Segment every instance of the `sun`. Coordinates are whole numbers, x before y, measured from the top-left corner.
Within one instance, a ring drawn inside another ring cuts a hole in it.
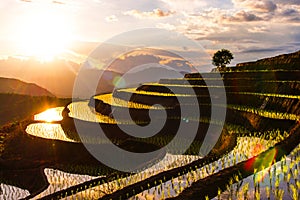
[[[19,37],[18,38],[18,45],[20,54],[26,56],[35,57],[42,61],[51,61],[57,56],[65,51],[67,47],[70,42],[70,30],[67,25],[69,25],[63,16],[53,13],[45,12],[40,13],[35,13],[22,21],[22,23]]]

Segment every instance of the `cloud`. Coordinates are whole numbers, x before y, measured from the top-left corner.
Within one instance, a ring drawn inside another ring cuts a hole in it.
[[[66,3],[59,1],[53,0],[52,3],[57,4],[65,5],[64,4]]]
[[[184,11],[191,12],[197,10],[201,8],[207,7],[209,5],[209,1],[205,0],[160,0],[163,2],[167,5],[170,9],[178,11]]]
[[[299,5],[300,4],[300,0],[274,0],[274,3],[283,4],[288,5],[286,4],[293,5]]]
[[[156,18],[167,17],[175,14],[175,12],[173,11],[164,11],[158,8],[154,9],[153,10],[153,11],[148,12],[144,12],[137,10],[132,10],[124,12],[125,15],[135,16],[134,17],[142,19],[143,18]]]
[[[260,26],[256,26],[246,29],[249,31],[247,32],[254,33],[264,33],[269,31],[266,27]]]
[[[51,0],[53,1],[43,2],[42,3],[50,3],[63,5],[66,4],[65,2],[57,0]],[[33,0],[18,0],[22,2],[30,3],[34,2]],[[42,2],[38,2],[36,0],[35,3],[40,3]]]
[[[284,47],[274,47],[266,48],[258,47],[252,48],[254,47],[250,48],[249,48],[242,51],[239,53],[263,53],[272,52],[283,51],[284,49]]]
[[[299,23],[300,21],[299,17],[300,15],[300,4],[299,6],[293,5],[280,5],[277,14],[276,21],[279,22],[283,22],[290,23],[288,22],[295,23]]]
[[[264,19],[260,17],[252,13],[251,13],[244,11],[240,11],[236,13],[232,16],[226,17],[228,16],[223,16],[224,19],[230,22],[248,22],[257,21],[261,21]]]
[[[31,3],[33,1],[31,0],[20,0],[20,1],[28,3]]]
[[[277,9],[277,5],[272,1],[268,0],[254,0],[256,1],[250,0],[233,0],[233,2],[237,7],[244,8],[248,9],[252,11],[263,12],[273,12]]]
[[[290,16],[299,15],[299,12],[297,10],[293,9],[289,9],[291,8],[284,10],[282,13],[283,16]]]
[[[158,28],[169,30],[172,30],[170,31],[175,30],[176,30],[176,26],[169,23],[159,23],[155,26]]]
[[[258,1],[256,4],[255,3],[253,8],[263,12],[273,12],[277,9],[277,5],[275,4],[271,1]]]
[[[287,20],[290,22],[295,23],[300,23],[300,17],[293,17]]]
[[[111,16],[108,16],[104,19],[108,22],[117,22],[118,20],[118,18],[114,15],[109,15]]]

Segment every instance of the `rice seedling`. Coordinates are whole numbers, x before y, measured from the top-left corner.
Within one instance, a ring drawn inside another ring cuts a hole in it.
[[[295,160],[290,159],[294,154],[298,154],[300,145],[299,145],[286,157],[285,157],[278,162],[262,171],[255,173],[251,176],[244,179],[239,182],[234,184],[224,192],[221,194],[225,194],[227,192],[234,194],[232,198],[235,199],[239,199],[238,196],[244,194],[243,199],[299,199],[299,190],[296,179],[298,180],[300,176],[296,169],[298,169],[300,165],[300,159],[299,155]],[[237,192],[237,185],[240,185],[241,189]],[[281,165],[286,166],[281,169]],[[236,190],[232,192],[230,188]],[[213,199],[217,200],[217,197]],[[297,172],[297,175],[294,173]]]
[[[216,161],[203,166],[204,167],[197,168],[197,170],[191,170],[187,172],[179,173],[178,177],[159,185],[162,187],[170,187],[169,191],[166,195],[174,197],[180,194],[181,191],[188,187],[194,182],[198,180],[202,179],[223,169],[234,165],[237,163],[256,155],[274,145],[276,141],[270,141],[258,138],[250,137],[238,137],[238,143],[235,149]],[[246,156],[242,159],[237,159],[235,164],[232,160],[234,157],[239,158],[236,154],[243,154]],[[235,186],[236,190],[236,195],[241,190],[243,183]],[[221,163],[225,161],[229,163],[223,168]],[[144,196],[149,193],[145,192],[138,194],[138,196]],[[157,190],[155,186],[149,190],[152,192]],[[235,178],[237,182],[240,177],[236,176]],[[161,195],[158,195],[157,198],[161,198]],[[256,144],[260,144],[257,149]],[[132,197],[133,200],[136,197]],[[169,184],[169,186],[165,186]]]
[[[113,98],[113,94],[102,94],[104,95],[100,95],[94,96],[94,100],[95,99],[102,101],[106,104],[111,106],[124,107],[130,109],[130,108],[139,109],[161,109],[161,107],[155,106],[151,106],[144,104],[134,102],[130,101],[126,101],[122,99],[114,97]]]
[[[85,121],[101,123],[113,124],[117,124],[116,123],[115,119],[108,117],[110,116],[103,115],[94,111],[88,104],[88,101],[84,102],[74,102],[68,105],[68,109],[70,110],[69,115],[69,117],[82,120]]]
[[[191,94],[180,94],[168,93],[152,92],[141,90],[136,90],[135,88],[132,88],[128,89],[121,89],[116,92],[121,92],[134,94],[143,95],[157,96],[164,97],[195,97],[195,95]]]
[[[296,115],[297,114],[285,113],[281,113],[277,111],[266,110],[262,109],[253,108],[245,106],[237,105],[227,105],[227,107],[233,109],[241,111],[253,113],[258,115],[264,117],[275,119],[282,119],[295,120],[299,120],[300,118],[300,116]]]
[[[269,97],[283,98],[296,99],[300,99],[300,96],[298,95],[281,94],[275,93],[274,94],[270,93],[260,93],[244,92],[239,92],[237,93],[232,93],[235,94],[252,95],[258,96]]]
[[[36,123],[28,125],[25,131],[30,135],[32,135],[34,136],[48,139],[59,140],[70,142],[75,142],[75,141],[70,139],[67,137],[66,136],[60,124],[42,123]]]

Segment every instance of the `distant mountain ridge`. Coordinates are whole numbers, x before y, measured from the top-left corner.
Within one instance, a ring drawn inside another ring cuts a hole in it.
[[[46,62],[44,63],[33,59],[27,60],[23,60],[11,57],[5,60],[0,60],[0,75],[3,77],[8,77],[18,79],[30,83],[35,83],[41,87],[46,89],[56,96],[65,97],[71,97],[72,95],[73,86],[76,75],[80,67],[79,64],[63,60],[57,59],[50,62]]]
[[[52,93],[45,89],[33,83],[28,83],[21,81],[17,79],[0,77],[0,93],[4,93],[17,94],[33,96],[45,96],[54,97],[54,95]]]

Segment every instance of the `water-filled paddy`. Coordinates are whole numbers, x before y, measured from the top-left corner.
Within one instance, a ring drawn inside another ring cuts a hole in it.
[[[49,122],[56,121],[60,121],[64,118],[62,116],[62,112],[64,108],[65,107],[55,107],[57,108],[52,108],[48,109],[45,111],[38,114],[34,115],[34,120],[37,121],[42,121]]]
[[[81,120],[85,121],[101,123],[115,124],[116,122],[115,120],[107,116],[95,112],[88,104],[90,102],[86,101],[82,101],[78,102],[74,102],[68,105],[68,109],[70,110],[69,115],[70,117]]]
[[[34,123],[27,126],[26,131],[29,134],[37,137],[46,138],[44,139],[60,140],[70,142],[75,142],[75,141],[70,139],[67,137],[66,136],[60,124],[42,123]]]
[[[275,144],[276,142],[272,140],[265,140],[260,138],[250,137],[238,137],[237,146],[228,154],[223,156],[221,159],[197,169],[196,171],[185,174],[179,177],[163,183],[159,186],[147,189],[143,193],[137,194],[135,198],[142,199],[155,196],[157,199],[177,196],[185,188],[190,186],[194,182],[200,179],[204,178],[221,170],[227,168],[253,156],[257,155]],[[75,194],[68,198],[99,198],[106,193],[111,193],[124,187],[150,177],[161,172],[182,166],[192,162],[200,158],[199,156],[179,155],[175,155],[167,154],[160,162],[137,174],[124,178],[118,179],[108,183],[101,184],[95,187],[89,188],[82,192]],[[45,169],[45,173],[50,184],[50,186],[35,198],[38,198],[83,182],[90,180],[97,177],[72,174],[66,173],[58,170],[50,169]],[[14,187],[2,184],[0,187],[6,191],[15,191],[19,197],[24,197],[28,195],[28,192]],[[249,183],[249,196],[251,196],[253,192],[252,183]],[[288,166],[294,165],[296,164],[291,164],[289,157],[287,159]],[[251,178],[247,178],[243,184],[245,184],[250,181],[251,182]],[[228,190],[221,195],[224,197],[228,194]],[[283,176],[279,179],[281,180],[280,184],[282,184]],[[7,193],[3,195],[12,195]],[[267,175],[265,180],[268,180]],[[275,167],[279,168],[277,164]],[[237,187],[234,184],[233,187]]]

